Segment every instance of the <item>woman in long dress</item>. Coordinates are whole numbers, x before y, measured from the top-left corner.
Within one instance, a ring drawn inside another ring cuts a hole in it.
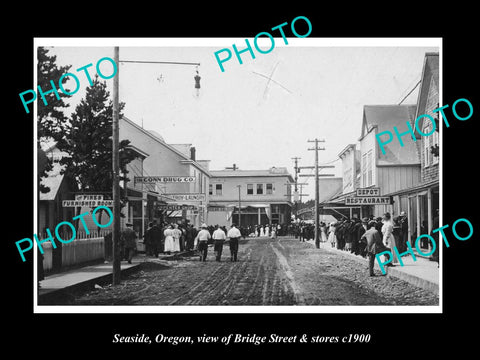
[[[335,222],[331,222],[329,226],[329,232],[328,239],[331,244],[332,248],[335,248],[337,239],[336,238],[335,232],[336,228],[335,226]]]
[[[264,229],[262,225],[260,228],[260,235],[258,236],[262,237],[266,234],[264,234]]]
[[[326,230],[326,226],[325,223],[321,222],[320,225],[321,242],[326,242],[327,240]]]
[[[393,249],[396,245],[395,240],[395,238],[393,234],[393,221],[392,223],[390,212],[389,214],[388,212],[384,214],[383,219],[383,223],[381,231],[383,235],[383,242],[385,246],[389,247],[392,253],[393,258],[391,263],[394,264],[398,263],[398,260],[396,254],[393,250]],[[386,261],[386,257],[384,254],[384,261]]]
[[[169,225],[165,231],[164,232],[165,241],[164,246],[164,252],[168,252],[169,253],[173,251],[174,251],[174,245],[173,230],[172,225]]]
[[[171,251],[178,252],[181,250],[180,247],[180,239],[182,235],[182,231],[178,228],[178,224],[176,224],[174,225],[173,234],[173,250]]]
[[[269,237],[269,229],[270,231],[268,224],[265,228],[265,236],[268,237]]]

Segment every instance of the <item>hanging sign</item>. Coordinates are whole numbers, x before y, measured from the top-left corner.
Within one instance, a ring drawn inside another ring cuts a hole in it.
[[[104,199],[103,195],[89,195],[81,194],[79,195],[75,195],[75,200],[79,201],[94,200],[104,200]]]
[[[158,208],[161,210],[171,211],[184,210],[198,210],[198,207],[194,205],[180,205],[172,204],[168,204],[166,205],[160,205]]]
[[[62,206],[65,207],[95,207],[102,206],[113,207],[114,205],[114,201],[112,200],[63,200],[62,202]]]
[[[389,196],[369,196],[367,197],[351,197],[345,198],[345,205],[391,205],[391,197]]]
[[[195,193],[191,194],[187,193],[177,193],[173,194],[163,194],[166,196],[177,201],[204,201],[207,199],[206,198],[205,194],[199,193]]]
[[[380,188],[376,187],[378,188],[360,188],[356,189],[356,196],[358,197],[362,197],[362,196],[366,197],[371,196],[380,196]]]

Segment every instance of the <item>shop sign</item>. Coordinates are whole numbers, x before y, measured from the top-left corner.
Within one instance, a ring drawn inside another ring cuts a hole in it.
[[[184,194],[178,193],[174,193],[176,194],[162,194],[176,201],[203,201],[207,200],[205,194],[199,193],[190,194],[186,193]]]
[[[190,183],[195,181],[197,177],[193,176],[135,176],[134,179],[134,183],[152,184],[157,183]]]
[[[63,200],[62,202],[62,206],[65,207],[95,207],[102,206],[113,207],[114,205],[114,201],[112,200]]]
[[[351,197],[345,198],[345,205],[391,205],[391,197],[389,196],[369,196],[367,197]]]
[[[376,196],[376,197],[380,196],[380,188],[358,188],[356,191],[356,195],[357,197],[361,197]]]

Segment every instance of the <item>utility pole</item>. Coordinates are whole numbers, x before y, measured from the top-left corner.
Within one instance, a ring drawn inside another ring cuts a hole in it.
[[[319,169],[328,168],[334,168],[334,165],[318,166],[318,150],[325,150],[325,148],[319,148],[318,145],[319,142],[325,142],[325,140],[320,140],[316,138],[313,140],[307,140],[311,143],[315,143],[315,148],[308,148],[308,150],[315,151],[315,166],[305,166],[300,168],[315,168],[315,175],[306,174],[302,174],[299,176],[315,176],[315,201],[314,212],[315,226],[314,230],[315,242],[316,247],[319,248],[320,246],[320,242],[318,230],[319,230],[319,176],[335,176],[332,174],[325,174],[319,175]]]
[[[112,141],[113,182],[112,186],[113,204],[113,217],[112,240],[113,264],[113,273],[112,284],[116,285],[120,284],[121,265],[120,252],[120,188],[119,184],[120,172],[119,149],[119,81],[120,63],[132,63],[155,64],[180,65],[191,65],[200,66],[200,63],[184,62],[151,61],[119,60],[119,46],[114,47],[114,61],[117,66],[117,73],[113,80],[113,89],[112,93],[113,97]],[[200,86],[200,77],[197,70],[195,89],[199,90]],[[143,199],[142,200],[142,211],[144,210]]]
[[[112,142],[113,182],[112,186],[113,200],[113,228],[112,235],[113,275],[112,284],[116,285],[120,284],[121,265],[120,264],[120,199],[119,176],[120,167],[119,164],[119,73],[120,67],[117,65],[117,73],[113,80],[113,110],[112,133]],[[114,47],[114,62],[119,65],[119,47]]]
[[[238,227],[240,230],[241,224],[241,185],[237,185],[238,189],[238,217]]]
[[[307,149],[310,150],[314,150],[315,152],[315,208],[315,213],[314,217],[315,223],[314,234],[315,244],[318,249],[319,247],[319,238],[318,234],[319,218],[319,191],[318,168],[318,150],[325,150],[325,148],[318,148],[318,142],[324,142],[324,140],[320,140],[320,141],[316,138],[312,141],[313,140],[308,140],[308,142],[314,142],[316,147]]]
[[[295,164],[294,168],[295,174],[294,180],[295,180],[294,188],[294,192],[295,212],[295,219],[297,218],[298,208],[298,203],[299,199],[301,202],[301,198],[300,198],[297,200],[295,200],[295,197],[298,196],[298,174],[300,171],[300,169],[298,167],[298,160],[302,158],[298,157],[293,157],[292,159],[294,160]]]

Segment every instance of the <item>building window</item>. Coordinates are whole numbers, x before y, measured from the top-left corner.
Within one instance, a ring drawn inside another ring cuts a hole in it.
[[[222,184],[215,184],[216,188],[216,195],[222,195]]]
[[[367,185],[367,174],[366,157],[367,157],[366,154],[363,154],[362,157],[361,172],[362,170],[362,179],[361,184],[362,182],[362,187],[366,187]]]
[[[367,186],[371,186],[373,184],[373,180],[372,161],[372,151],[370,150],[367,154]]]
[[[254,193],[254,188],[253,184],[247,184],[247,195],[253,195]]]
[[[213,184],[209,184],[209,195],[213,195]]]
[[[267,182],[266,187],[266,194],[273,194],[273,184],[269,183],[269,185]]]
[[[431,165],[437,164],[439,160],[439,157],[433,155],[430,147],[439,146],[439,134],[436,130],[431,135],[423,137],[424,151],[424,166],[427,167]],[[431,121],[424,121],[422,131],[425,135],[432,131],[432,125]]]
[[[258,195],[262,195],[263,193],[263,184],[257,184],[257,193]]]

